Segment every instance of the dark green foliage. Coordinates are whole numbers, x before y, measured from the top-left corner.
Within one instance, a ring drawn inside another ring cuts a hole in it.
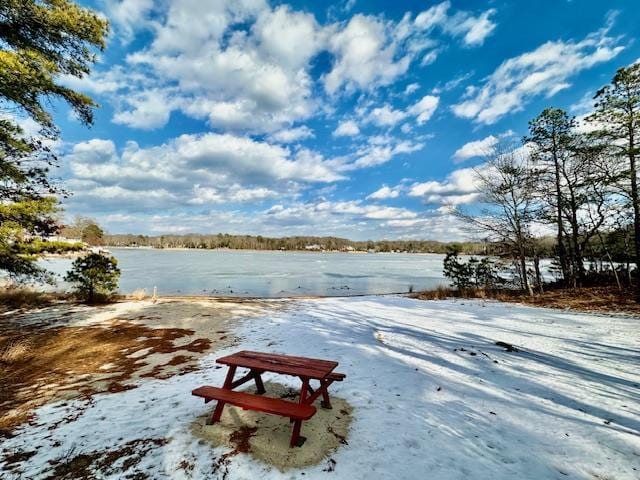
[[[447,253],[443,262],[443,275],[451,280],[451,285],[459,290],[466,290],[472,286],[473,268],[469,262],[465,262],[460,259],[457,249],[453,249]]]
[[[0,4],[0,98],[5,116],[0,119],[0,266],[13,280],[47,280],[47,273],[35,263],[36,257],[31,244],[32,238],[51,235],[57,231],[57,201],[54,195],[65,193],[49,181],[49,169],[58,162],[56,156],[49,146],[59,134],[48,110],[54,100],[60,99],[68,103],[83,123],[90,124],[92,120],[92,110],[95,105],[91,98],[62,85],[58,80],[61,75],[81,77],[88,73],[95,59],[91,49],[103,49],[108,23],[95,13],[68,0],[2,0]],[[20,126],[20,122],[30,118],[41,130],[34,135],[26,133]]]
[[[599,129],[592,135],[600,141],[603,147],[609,152],[613,165],[608,171],[611,175],[611,181],[619,185],[623,194],[627,196],[633,217],[634,248],[636,271],[640,270],[640,188],[638,184],[638,157],[640,153],[640,63],[635,63],[627,67],[618,69],[610,84],[599,90],[595,96],[596,102],[595,111],[590,118]],[[640,280],[636,285],[636,300],[640,302]]]
[[[71,269],[64,278],[65,281],[76,285],[76,294],[84,300],[90,303],[106,299],[111,295],[117,291],[120,272],[115,258],[105,255],[97,253],[90,253],[90,254],[79,258],[74,261]]]
[[[555,226],[556,230],[556,242],[558,262],[565,282],[571,277],[565,235],[563,210],[566,204],[566,193],[563,180],[563,171],[571,156],[570,151],[575,139],[575,122],[564,110],[557,108],[546,108],[541,114],[529,122],[529,129],[530,135],[523,140],[532,146],[532,159],[538,171],[539,192],[543,195],[539,213],[543,219]]]
[[[98,246],[103,244],[104,231],[93,218],[77,216],[72,224],[63,226],[60,230],[60,234],[65,237],[68,238],[78,239],[92,246]]]
[[[472,257],[474,274],[475,285],[487,289],[491,289],[502,283],[502,281],[498,274],[498,269],[496,263],[487,257],[478,260]]]
[[[501,282],[497,272],[496,266],[490,258],[486,257],[479,259],[472,257],[466,262],[459,257],[459,250],[454,247],[449,250],[446,255],[443,264],[443,272],[445,277],[451,279],[451,285],[460,291],[467,290],[471,288],[478,288],[491,289],[496,287]]]
[[[89,224],[83,229],[81,237],[82,241],[90,245],[94,246],[101,245],[104,233],[102,229],[94,222]]]
[[[79,252],[85,249],[85,245],[81,243],[74,243],[62,241],[51,241],[35,239],[23,244],[23,251],[27,254],[31,255],[52,254],[60,254],[72,252]]]
[[[0,270],[4,270],[12,280],[19,282],[29,280],[33,280],[50,283],[51,278],[46,271],[37,265],[35,261],[37,258],[27,246],[30,242],[28,235],[41,235],[50,233],[56,229],[52,216],[56,210],[55,200],[48,197],[12,202],[0,203]]]
[[[92,109],[95,105],[91,98],[58,83],[58,76],[64,74],[81,77],[89,73],[95,58],[91,48],[104,49],[108,23],[95,13],[68,0],[3,0],[0,4],[0,37],[3,45],[0,49],[0,96],[18,107],[45,128],[56,129],[44,105],[47,99],[62,98],[74,109],[81,121],[88,124],[92,122]]]

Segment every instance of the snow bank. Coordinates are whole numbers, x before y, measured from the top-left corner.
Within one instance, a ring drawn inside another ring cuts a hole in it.
[[[328,476],[353,479],[393,478],[398,479],[518,479],[593,478],[637,479],[640,474],[640,388],[637,319],[571,313],[480,301],[421,301],[398,297],[363,297],[298,301],[285,308],[240,323],[237,334],[242,340],[240,345],[204,358],[201,371],[165,380],[144,381],[134,390],[94,396],[91,402],[52,403],[39,409],[33,423],[21,429],[15,437],[2,440],[0,453],[36,452],[20,466],[22,478],[41,478],[51,473],[50,461],[75,454],[107,449],[141,438],[166,438],[168,443],[149,450],[127,473],[144,471],[152,478],[216,478],[224,474],[215,463],[228,449],[215,449],[191,435],[189,425],[211,408],[189,394],[192,388],[204,384],[221,385],[226,370],[215,368],[215,357],[243,348],[339,360],[338,370],[347,374],[347,379],[331,388],[355,408],[348,443],[318,466],[282,473],[243,454],[228,459],[227,479],[254,478],[312,478]],[[19,472],[0,460],[1,478],[19,478]],[[507,352],[494,343],[499,340],[519,347],[520,352]],[[298,388],[296,379],[278,376],[277,380]],[[124,472],[101,474],[108,478],[124,478]]]

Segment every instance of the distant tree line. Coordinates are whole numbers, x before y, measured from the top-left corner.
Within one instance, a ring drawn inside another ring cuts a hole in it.
[[[61,227],[59,232],[62,237],[69,239],[79,240],[91,246],[99,246],[103,244],[104,230],[98,225],[97,221],[91,218],[80,216],[76,216],[73,223]]]
[[[103,234],[102,243],[107,246],[120,247],[184,248],[205,249],[237,249],[303,251],[312,250],[337,251],[433,253],[445,253],[449,247],[455,245],[459,252],[465,254],[489,254],[494,253],[493,246],[483,242],[444,242],[425,240],[403,240],[355,241],[336,237],[296,236],[276,238],[272,237],[244,235],[219,234],[196,234],[152,236],[128,234]]]
[[[611,281],[619,287],[634,285],[636,298],[640,301],[640,282],[636,281],[640,258],[640,195],[637,182],[637,160],[640,153],[640,62],[617,71],[610,84],[595,92],[593,112],[581,124],[561,109],[549,107],[529,123],[529,132],[520,145],[501,146],[488,154],[487,161],[476,169],[476,181],[484,206],[480,211],[458,211],[458,215],[483,234],[487,241],[502,245],[502,259],[510,259],[521,289],[530,293],[544,288],[539,259],[551,254],[560,286],[577,287]],[[541,232],[553,233],[553,242],[539,240]]]

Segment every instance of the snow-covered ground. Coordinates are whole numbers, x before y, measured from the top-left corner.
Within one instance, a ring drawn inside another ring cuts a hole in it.
[[[328,472],[327,463],[283,473],[242,454],[229,458],[228,479],[263,478],[428,479],[640,479],[640,319],[582,314],[479,301],[421,301],[398,297],[360,297],[295,301],[287,308],[271,311],[267,317],[254,317],[237,326],[241,345],[205,357],[200,371],[164,380],[144,381],[134,390],[94,396],[92,401],[51,404],[38,409],[33,423],[19,430],[13,438],[1,440],[0,452],[36,452],[22,464],[22,478],[40,478],[52,473],[48,460],[119,446],[140,438],[166,438],[168,443],[149,449],[143,460],[128,472],[143,471],[151,478],[216,478],[223,473],[214,464],[227,449],[215,449],[192,436],[188,425],[211,408],[189,394],[192,388],[204,384],[221,385],[226,371],[214,368],[215,358],[239,349],[270,351],[338,360],[348,379],[331,387],[334,394],[347,400],[355,408],[348,442],[332,455],[335,470]],[[494,342],[505,341],[518,347],[520,352],[507,352]],[[4,470],[0,462],[1,478],[20,478]],[[277,378],[297,387],[295,379]],[[125,478],[121,471],[111,478]]]

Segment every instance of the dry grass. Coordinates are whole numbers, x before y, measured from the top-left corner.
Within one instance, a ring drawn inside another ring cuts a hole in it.
[[[0,311],[4,310],[19,309],[30,307],[40,307],[49,305],[55,301],[65,299],[68,295],[39,292],[28,288],[19,287],[21,288],[4,288],[0,289]]]
[[[197,367],[196,357],[211,347],[210,339],[198,338],[186,343],[182,340],[179,346],[175,345],[176,340],[193,336],[193,330],[174,328],[150,328],[141,324],[117,320],[97,326],[64,326],[48,328],[41,326],[24,326],[6,321],[0,323],[0,436],[8,434],[14,427],[27,420],[32,409],[49,401],[54,400],[90,396],[95,393],[108,391],[113,392],[134,388],[130,380],[142,376],[147,377],[164,378],[193,371]]]
[[[163,438],[143,438],[130,441],[120,446],[107,450],[84,452],[78,452],[74,449],[70,450],[65,458],[52,461],[53,473],[47,477],[47,480],[67,480],[92,479],[116,476],[117,479],[123,471],[134,469],[126,478],[143,479],[149,478],[143,468],[139,468],[140,461],[152,450],[166,444],[167,440]]]
[[[415,293],[411,295],[411,298],[417,298],[423,300],[441,300],[451,298],[488,298],[489,293],[482,289],[477,288],[467,289],[462,292],[449,287],[440,286],[435,289]]]
[[[633,292],[629,289],[620,290],[613,286],[605,286],[603,287],[587,287],[571,289],[565,289],[557,288],[536,294],[532,297],[519,291],[502,289],[489,291],[482,289],[472,289],[462,292],[446,287],[440,287],[436,289],[413,294],[411,298],[417,298],[423,300],[439,300],[449,298],[475,298],[496,300],[505,302],[520,303],[549,308],[568,309],[579,311],[607,313],[624,313],[636,315],[640,315],[640,304],[634,301]]]
[[[145,299],[149,297],[148,296],[146,289],[142,288],[134,290],[131,294],[130,293],[127,297],[127,298],[140,301]]]
[[[634,292],[630,289],[619,290],[615,287],[588,287],[572,289],[558,289],[550,290],[532,297],[520,294],[507,296],[501,301],[515,301],[543,307],[575,310],[579,311],[609,313],[624,313],[636,315],[640,315],[640,304],[634,301]]]
[[[33,356],[33,346],[31,340],[20,338],[10,340],[0,347],[0,364],[11,364],[23,361],[27,361]]]
[[[26,287],[11,287],[7,288],[0,288],[0,312],[12,310],[45,307],[58,302],[78,301],[78,297],[72,293],[52,292],[42,292]],[[87,304],[96,305],[101,305],[119,301],[124,298],[119,295],[96,295],[93,302]]]

